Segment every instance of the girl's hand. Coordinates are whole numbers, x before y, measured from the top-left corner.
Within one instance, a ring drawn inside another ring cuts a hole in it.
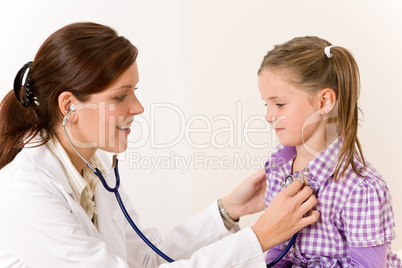
[[[230,217],[234,220],[238,220],[241,216],[255,213],[263,210],[265,206],[264,201],[264,197],[266,189],[266,178],[265,171],[266,170],[262,169],[252,175],[245,180],[230,194],[222,199],[221,202],[223,207],[228,213]]]

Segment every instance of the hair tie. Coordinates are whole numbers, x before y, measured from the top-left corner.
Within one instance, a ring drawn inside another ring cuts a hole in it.
[[[324,52],[328,58],[331,58],[333,55],[330,50],[331,50],[331,48],[335,46],[332,45],[330,46],[328,46],[324,48]]]
[[[34,95],[33,89],[31,89],[31,87],[30,82],[31,82],[30,78],[32,67],[32,61],[31,61],[27,63],[23,65],[23,66],[18,72],[14,80],[14,93],[16,97],[19,102],[24,108],[28,107],[30,103],[34,102],[37,103],[35,98]],[[25,75],[26,74],[25,80],[24,82],[22,81]],[[23,87],[23,93],[21,93],[21,87]]]

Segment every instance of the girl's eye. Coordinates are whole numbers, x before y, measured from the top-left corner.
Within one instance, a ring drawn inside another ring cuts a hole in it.
[[[267,106],[266,102],[264,105],[265,106]]]
[[[118,101],[122,101],[129,95],[125,94],[124,95],[113,98]]]
[[[281,107],[282,107],[286,104],[280,103],[276,103],[276,106]]]

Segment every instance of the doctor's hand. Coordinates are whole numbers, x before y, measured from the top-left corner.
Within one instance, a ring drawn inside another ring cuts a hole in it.
[[[266,170],[262,169],[252,175],[242,182],[232,193],[225,197],[221,199],[222,207],[227,211],[229,215],[233,220],[237,220],[242,216],[255,213],[263,210],[265,206],[264,201],[264,197],[266,189],[266,178],[265,171]]]
[[[317,204],[317,200],[313,193],[312,189],[309,187],[303,187],[303,183],[296,179],[292,184],[277,194],[260,218],[257,221],[251,228],[255,233],[261,245],[263,252],[280,243],[284,242],[302,228],[317,221],[319,217],[319,212],[315,210],[310,210]],[[303,217],[309,210],[310,212],[308,216]]]

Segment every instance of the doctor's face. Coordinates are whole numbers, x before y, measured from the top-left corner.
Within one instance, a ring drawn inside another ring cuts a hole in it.
[[[117,81],[100,93],[92,94],[88,100],[80,103],[77,107],[77,111],[79,115],[79,120],[77,121],[78,127],[74,136],[85,148],[98,148],[110,152],[118,153],[126,150],[127,146],[127,138],[130,132],[130,128],[135,116],[142,113],[145,110],[135,95],[135,88],[139,80],[138,69],[135,61],[117,80]]]

